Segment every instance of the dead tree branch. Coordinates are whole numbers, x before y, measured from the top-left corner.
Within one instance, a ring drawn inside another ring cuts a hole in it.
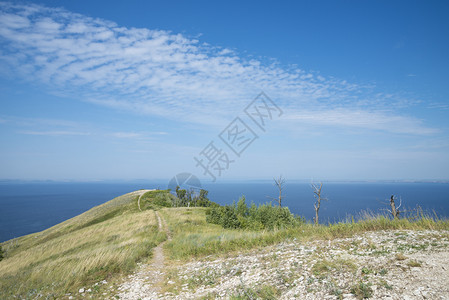
[[[314,204],[315,214],[314,222],[316,226],[317,225],[319,224],[319,210],[321,205],[321,201],[323,200],[327,201],[327,198],[322,197],[322,188],[323,184],[321,181],[318,185],[312,182],[311,185],[312,188],[314,193],[314,196],[316,200]]]
[[[399,210],[399,209],[402,205],[402,201],[400,197],[400,203],[398,207],[396,207],[395,199],[396,200],[398,199],[393,195],[391,195],[390,200],[390,208],[391,208],[390,212],[392,215],[394,219],[400,218],[399,217],[399,216],[402,211]]]
[[[281,175],[277,178],[273,178],[274,182],[274,185],[278,188],[279,192],[279,194],[278,198],[271,197],[267,196],[269,198],[270,198],[272,202],[273,200],[277,202],[279,207],[283,206],[282,205],[282,199],[285,197],[281,194],[283,193],[284,186],[286,182],[285,178],[281,177],[283,176]]]
[[[399,205],[397,205],[397,201],[398,199],[395,195],[391,195],[390,200],[382,203],[386,205],[391,207],[388,209],[380,209],[383,211],[387,212],[392,215],[393,219],[397,219],[401,216],[399,215],[404,215],[412,213],[416,213],[415,219],[416,218],[418,218],[423,215],[423,213],[422,209],[418,204],[415,209],[411,209],[403,210],[405,209],[400,209],[402,206],[402,199],[403,198],[399,197]]]

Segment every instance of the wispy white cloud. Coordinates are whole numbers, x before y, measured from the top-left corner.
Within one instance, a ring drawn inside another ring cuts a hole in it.
[[[137,138],[141,138],[143,137],[142,134],[133,132],[115,132],[111,134],[111,136],[119,138],[128,138],[132,139]]]
[[[168,133],[164,131],[144,131],[140,132],[114,131],[111,129],[100,128],[94,124],[88,123],[76,122],[69,120],[41,118],[31,118],[12,116],[2,116],[0,119],[0,123],[6,123],[11,127],[11,131],[19,134],[41,136],[52,136],[56,137],[61,136],[92,136],[108,138],[130,139],[137,140],[155,140],[159,137],[167,135]]]
[[[89,132],[85,132],[65,131],[29,131],[25,130],[23,131],[19,131],[20,134],[30,135],[47,136],[75,136],[90,135],[90,133]]]
[[[283,119],[293,121],[298,124],[321,125],[335,126],[355,128],[359,128],[404,134],[427,135],[438,133],[439,130],[424,126],[422,120],[410,117],[401,116],[390,112],[376,111],[371,111],[356,109],[339,108],[328,110],[324,109],[320,110],[314,110],[291,112],[287,112]]]
[[[15,116],[11,116],[5,115],[0,118],[4,120],[4,123],[9,123],[15,126],[23,127],[36,128],[72,128],[84,126],[78,122],[73,121],[69,120],[60,119],[46,118],[34,118]]]
[[[433,109],[444,110],[448,110],[449,108],[449,104],[447,103],[429,103],[428,108]]]
[[[93,133],[89,125],[69,120],[42,118],[32,118],[12,116],[2,116],[6,124],[11,128],[12,132],[25,135],[44,136],[85,136],[92,135]]]
[[[12,74],[31,81],[39,80],[56,90],[63,91],[68,95],[78,95],[79,99],[123,110],[162,116],[180,121],[222,125],[227,122],[262,90],[272,97],[286,112],[293,111],[291,120],[327,125],[334,124],[405,133],[429,134],[433,132],[418,119],[396,115],[392,110],[410,102],[406,99],[376,92],[372,87],[355,85],[335,78],[328,78],[293,67],[286,67],[275,63],[265,64],[257,60],[241,57],[233,51],[204,44],[195,39],[165,31],[122,27],[112,22],[88,17],[61,9],[33,5],[7,3],[0,3],[0,67],[8,77]],[[401,130],[391,129],[389,121],[382,120],[383,112],[387,107],[390,111],[387,115],[399,122]],[[359,122],[350,119],[360,114],[369,117],[370,123],[359,117]]]
[[[109,135],[117,138],[134,139],[147,139],[156,136],[165,135],[168,133],[164,132],[114,132]]]

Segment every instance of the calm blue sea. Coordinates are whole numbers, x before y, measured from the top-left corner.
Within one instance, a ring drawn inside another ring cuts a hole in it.
[[[166,183],[161,181],[147,182],[97,183],[0,183],[0,242],[16,237],[43,230],[79,214],[91,208],[128,192],[143,188],[166,188]],[[320,221],[329,222],[343,220],[349,215],[357,215],[361,210],[379,211],[392,194],[402,198],[403,207],[413,208],[419,205],[426,211],[431,212],[435,211],[440,217],[449,217],[449,183],[325,183],[323,187],[323,195],[330,200],[323,202],[320,212]],[[204,188],[209,190],[209,198],[220,204],[228,204],[238,200],[240,196],[245,195],[248,204],[254,202],[258,204],[270,201],[266,196],[277,197],[277,191],[271,182],[240,182],[238,183],[225,183],[203,184]],[[311,220],[314,213],[313,205],[314,201],[312,189],[308,183],[294,183],[288,182],[285,187],[283,205],[289,207],[292,212]]]

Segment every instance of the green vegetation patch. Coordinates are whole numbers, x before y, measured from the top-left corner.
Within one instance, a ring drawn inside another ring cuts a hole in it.
[[[337,272],[352,272],[354,273],[357,269],[357,267],[353,261],[347,259],[343,259],[329,260],[324,259],[318,261],[313,265],[312,269],[312,273],[316,276],[324,276],[330,274],[328,273]]]
[[[144,194],[140,199],[140,209],[142,210],[146,210],[157,209],[163,207],[173,207],[177,200],[175,196],[171,194],[168,190],[155,190],[153,191],[149,191]]]
[[[277,299],[281,294],[280,290],[276,287],[271,285],[265,285],[257,286],[253,288],[246,287],[243,285],[241,285],[240,290],[231,296],[230,299],[234,300],[255,299],[267,299],[265,300]]]
[[[373,289],[371,288],[372,284],[370,283],[366,283],[361,281],[351,287],[351,293],[355,295],[357,299],[364,299],[372,297],[373,293]]]
[[[223,206],[219,206],[211,208],[207,211],[207,222],[219,225],[227,229],[271,230],[275,229],[290,228],[301,225],[305,221],[291,213],[288,207],[273,206],[270,204],[265,204],[257,206],[253,203],[248,207],[245,200],[245,197],[241,197],[237,204]]]

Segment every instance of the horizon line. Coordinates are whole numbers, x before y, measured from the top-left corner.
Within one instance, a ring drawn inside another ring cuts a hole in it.
[[[151,178],[145,179],[141,178],[125,179],[11,179],[5,178],[7,179],[0,179],[0,184],[11,183],[132,183],[149,182],[147,183],[156,182],[169,182],[172,178]],[[323,179],[319,180],[315,182],[340,183],[449,183],[449,179]],[[235,178],[231,179],[223,179],[217,182],[212,182],[211,180],[199,179],[202,183],[208,184],[233,183],[242,182],[240,183],[251,182],[272,182],[274,178],[260,179],[244,179]],[[308,183],[313,182],[313,180],[307,179],[286,179],[286,183]]]

